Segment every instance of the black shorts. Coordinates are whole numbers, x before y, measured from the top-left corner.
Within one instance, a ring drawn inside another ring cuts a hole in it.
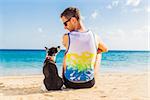
[[[94,78],[91,80],[87,82],[83,83],[74,83],[65,78],[65,76],[63,76],[64,82],[64,86],[65,84],[66,88],[71,88],[76,89],[85,88],[89,88],[93,87],[95,83],[95,79]]]

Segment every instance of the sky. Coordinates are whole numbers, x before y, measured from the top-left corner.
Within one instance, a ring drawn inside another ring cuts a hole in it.
[[[69,32],[65,30],[63,25],[60,19],[60,14],[68,7],[73,6],[79,8],[81,13],[81,17],[86,29],[90,29],[93,33],[97,34],[110,50],[149,50],[149,49],[150,27],[148,17],[150,13],[150,6],[148,0],[0,0],[0,49],[44,49],[45,46],[49,47],[56,46],[60,46],[64,48],[62,44],[62,38],[63,34]]]

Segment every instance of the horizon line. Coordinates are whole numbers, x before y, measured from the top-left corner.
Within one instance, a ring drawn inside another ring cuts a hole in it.
[[[44,51],[46,49],[0,49],[1,50],[5,50],[3,51],[7,50],[10,51],[8,50],[12,51],[10,50],[19,51],[25,51],[23,50],[30,51]],[[133,50],[129,49],[110,49],[109,51],[108,49],[108,53],[110,51],[149,51],[150,53],[150,50],[144,50],[132,49]],[[62,49],[60,50],[64,50],[66,49]]]

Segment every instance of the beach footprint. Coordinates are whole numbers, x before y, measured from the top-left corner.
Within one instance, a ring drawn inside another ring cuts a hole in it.
[[[106,98],[108,96],[102,95],[101,98]]]
[[[5,87],[3,83],[0,83],[0,88],[1,88]]]

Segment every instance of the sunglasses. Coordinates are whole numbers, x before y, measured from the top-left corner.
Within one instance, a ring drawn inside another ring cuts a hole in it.
[[[72,17],[70,18],[62,24],[66,25],[64,26],[67,26],[67,22],[69,22]]]

